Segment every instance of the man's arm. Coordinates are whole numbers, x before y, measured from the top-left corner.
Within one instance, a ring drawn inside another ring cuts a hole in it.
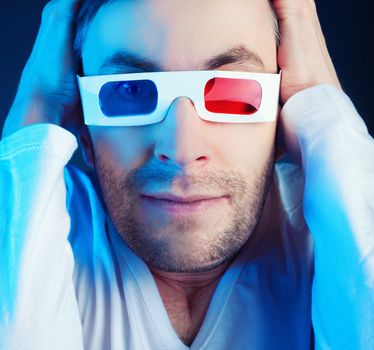
[[[315,242],[315,272],[312,295],[312,317],[315,334],[315,349],[374,349],[374,173],[374,142],[349,99],[342,91],[321,30],[314,0],[273,0],[273,5],[278,17],[281,35],[281,40],[278,52],[278,64],[282,70],[281,101],[284,105],[279,122],[278,136],[279,145],[303,168],[305,176],[304,209],[305,218]]]
[[[0,147],[0,349],[35,349],[39,350],[62,349],[83,349],[82,329],[73,282],[74,259],[68,237],[70,230],[70,219],[66,207],[66,189],[63,169],[77,146],[75,136],[62,128],[78,130],[82,119],[79,115],[79,96],[75,73],[75,64],[73,56],[73,25],[79,0],[52,0],[44,8],[40,29],[30,57],[24,69],[15,99],[6,120]]]
[[[64,179],[64,168],[77,146],[74,136],[60,127],[49,124],[39,124],[24,128],[1,141],[0,146],[0,200],[1,204],[0,219],[0,287],[0,349],[36,349],[40,350],[61,349],[83,349],[82,327],[80,321],[73,283],[74,260],[70,244],[67,239],[70,229],[70,219],[66,209],[66,191]]]
[[[347,96],[340,91],[328,85],[319,85],[300,92],[291,98],[282,110],[283,123],[288,130],[293,130],[295,138],[300,146],[302,161],[305,177],[305,187],[303,205],[305,218],[315,243],[315,271],[312,294],[312,318],[315,335],[316,349],[374,349],[374,181],[374,141],[370,136],[365,125]]]

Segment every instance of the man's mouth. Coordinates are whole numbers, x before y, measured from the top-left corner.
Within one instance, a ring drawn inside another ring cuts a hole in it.
[[[146,208],[162,211],[172,215],[183,215],[188,214],[201,213],[206,210],[228,202],[229,196],[225,195],[199,195],[179,196],[169,193],[159,193],[157,194],[152,194],[142,195],[141,199]]]

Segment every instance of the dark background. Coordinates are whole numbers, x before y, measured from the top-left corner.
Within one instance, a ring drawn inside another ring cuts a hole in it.
[[[331,55],[345,92],[350,96],[367,125],[371,134],[374,135],[374,24],[369,22],[373,14],[371,0],[316,0],[322,25]],[[30,53],[39,26],[42,9],[47,0],[1,0],[0,5],[0,41],[1,45],[0,58],[0,130],[15,95],[18,82],[24,65]]]

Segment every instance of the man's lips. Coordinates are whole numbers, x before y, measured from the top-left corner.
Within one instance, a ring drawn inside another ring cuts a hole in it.
[[[220,198],[229,196],[220,194],[216,195],[196,195],[180,196],[170,193],[157,193],[153,194],[143,194],[143,196],[155,199],[162,200],[166,200],[181,203],[190,203],[202,201],[207,200],[211,200]]]
[[[205,209],[213,208],[218,205],[227,202],[229,196],[225,195],[200,195],[178,196],[174,194],[168,193],[160,193],[154,194],[141,195],[142,201],[146,208],[153,210],[160,210],[168,214],[175,215],[191,214],[198,213],[202,213]]]

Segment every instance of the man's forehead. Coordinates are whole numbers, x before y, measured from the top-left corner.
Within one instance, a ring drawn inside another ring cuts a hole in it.
[[[103,69],[109,73],[115,73],[117,67],[119,71],[133,71],[132,68],[149,71],[204,69],[216,69],[225,64],[241,64],[249,70],[270,70],[268,56],[274,54],[275,41],[270,8],[265,0],[235,0],[206,0],[202,2],[194,0],[185,1],[167,0],[139,1],[128,1],[120,0],[103,7],[97,14],[90,26],[82,52],[85,63],[86,74],[103,74],[96,70]],[[245,9],[249,14],[243,15]]]
[[[261,58],[257,53],[242,45],[238,45],[219,54],[213,56],[200,63],[197,68],[199,70],[215,70],[227,65],[232,65],[246,69],[260,72],[265,70],[264,64]],[[123,72],[128,73],[134,73],[140,70],[146,72],[156,72],[166,70],[161,63],[159,63],[148,57],[143,57],[138,54],[122,50],[120,50],[109,56],[100,67],[101,74],[110,74]]]

